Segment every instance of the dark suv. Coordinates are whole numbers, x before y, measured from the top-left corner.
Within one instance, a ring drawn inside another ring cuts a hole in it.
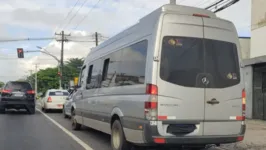
[[[31,114],[35,114],[35,93],[31,86],[28,82],[20,81],[11,81],[7,83],[6,84],[1,91],[0,102],[0,113],[5,113],[5,110],[8,109],[15,109],[19,110],[21,109],[25,109]]]

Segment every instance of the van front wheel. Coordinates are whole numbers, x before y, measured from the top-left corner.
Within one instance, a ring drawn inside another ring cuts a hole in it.
[[[130,148],[129,144],[126,140],[123,130],[122,126],[119,120],[115,120],[113,124],[112,123],[111,138],[111,145],[113,150],[129,150]]]

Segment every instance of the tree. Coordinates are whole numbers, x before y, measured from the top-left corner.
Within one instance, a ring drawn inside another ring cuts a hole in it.
[[[5,83],[0,81],[0,88],[4,86],[5,84]]]
[[[52,68],[48,68],[40,70],[37,73],[38,88],[38,92],[44,92],[49,89],[58,89],[59,87],[59,83],[58,68],[56,67]],[[71,79],[72,81],[74,77],[78,77],[79,75],[80,70],[79,68],[83,65],[84,59],[80,58],[72,58],[65,62],[63,73],[63,77],[64,81],[62,82],[64,88],[64,84],[68,84]],[[35,90],[35,74],[29,75],[26,79],[33,87]]]

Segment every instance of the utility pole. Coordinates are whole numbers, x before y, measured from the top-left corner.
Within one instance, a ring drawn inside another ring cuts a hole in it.
[[[66,38],[65,40],[65,36],[70,36],[70,34],[66,35],[63,30],[60,34],[55,33],[55,35],[61,35],[61,40],[58,41],[61,41],[61,52],[60,67],[61,65],[60,69],[61,73],[60,71],[60,83],[62,86],[63,80],[63,69],[64,63],[63,65],[64,59],[63,55],[64,57],[64,42],[68,41],[67,40]]]
[[[95,32],[95,41],[97,47],[98,45],[98,32]]]
[[[37,96],[37,91],[38,93],[37,88],[37,71],[38,73],[37,69],[38,65],[36,63],[35,66],[35,96]]]

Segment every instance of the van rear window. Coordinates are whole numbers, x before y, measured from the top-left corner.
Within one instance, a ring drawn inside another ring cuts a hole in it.
[[[179,37],[167,36],[163,38],[161,56],[160,71],[160,75],[161,79],[171,83],[183,86],[190,87],[202,87],[201,80],[202,75],[206,75],[209,79],[210,83],[206,88],[223,88],[235,85],[239,83],[240,81],[239,64],[236,45],[232,43],[214,40],[208,39],[197,38],[189,37]]]

